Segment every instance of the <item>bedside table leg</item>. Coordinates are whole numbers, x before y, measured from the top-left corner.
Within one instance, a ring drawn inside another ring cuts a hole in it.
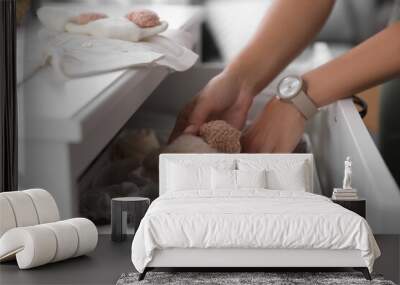
[[[362,272],[366,280],[372,280],[371,276],[367,267],[358,267],[353,269],[356,269],[354,270],[360,271]]]

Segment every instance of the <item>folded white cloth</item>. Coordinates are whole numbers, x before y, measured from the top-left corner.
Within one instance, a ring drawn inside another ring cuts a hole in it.
[[[37,13],[39,18],[44,27],[38,34],[43,47],[43,62],[50,62],[58,74],[63,77],[70,78],[89,76],[107,72],[120,70],[133,67],[158,65],[165,66],[177,71],[182,71],[191,67],[198,60],[198,55],[190,50],[193,44],[191,35],[183,31],[169,31],[160,36],[156,34],[166,31],[168,24],[162,20],[160,25],[149,28],[140,28],[122,15],[114,14],[107,18],[97,20],[84,25],[78,25],[71,22],[71,18],[79,14],[79,12],[52,7],[41,7]]]
[[[86,254],[95,249],[98,239],[98,235],[96,227],[90,220],[83,218],[75,218],[73,219],[26,227],[20,227],[9,230],[0,238],[0,261],[4,261],[16,258],[18,265],[20,269],[27,269],[62,260]]]
[[[55,7],[51,7],[45,6],[38,9],[37,14],[40,21],[46,28],[53,31],[62,32],[66,31],[72,33],[81,34],[113,39],[120,39],[120,40],[136,42],[155,35],[164,31],[168,28],[168,23],[161,20],[161,24],[153,27],[142,28],[129,20],[123,15],[116,16],[112,15],[106,18],[96,20],[82,25],[71,22],[71,19],[75,16],[79,15],[79,12]]]
[[[153,27],[145,28],[141,28],[130,21],[124,17],[120,17],[118,18],[106,18],[97,20],[84,25],[80,25],[72,23],[67,23],[65,27],[65,31],[72,33],[88,35],[105,38],[124,40],[125,41],[137,42],[143,39],[153,36],[166,30],[168,26],[167,22],[162,21],[160,25]]]
[[[167,37],[161,36],[156,36],[151,38],[144,42],[140,42],[134,43],[125,41],[64,33],[48,36],[49,40],[45,52],[55,70],[61,75],[70,78],[87,76],[134,67],[156,65],[165,66],[178,71],[182,71],[188,69],[197,61],[198,57],[194,52]],[[190,46],[192,41],[188,40],[188,35],[181,35],[185,32],[178,31],[168,33],[173,35],[180,34],[180,41]]]
[[[71,78],[88,76],[98,74],[104,72],[109,72],[128,68],[134,66],[143,66],[151,64],[164,56],[155,52],[137,49],[133,46],[129,46],[127,42],[113,40],[107,39],[93,38],[86,36],[63,33],[58,35],[50,41],[47,47],[46,52],[54,69],[62,76]]]

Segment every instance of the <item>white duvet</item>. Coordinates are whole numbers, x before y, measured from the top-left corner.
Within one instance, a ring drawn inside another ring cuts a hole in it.
[[[141,273],[152,258],[155,249],[175,248],[245,248],[338,249],[359,249],[367,267],[372,271],[374,260],[380,255],[380,251],[373,236],[370,228],[365,219],[354,213],[332,202],[328,198],[318,195],[305,192],[249,189],[231,192],[223,192],[210,194],[191,191],[171,192],[163,195],[154,201],[143,219],[134,238],[132,246],[132,261],[137,270]]]

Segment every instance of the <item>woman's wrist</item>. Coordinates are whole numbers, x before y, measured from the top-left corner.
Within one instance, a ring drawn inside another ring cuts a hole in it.
[[[247,94],[252,97],[255,97],[259,92],[256,87],[256,85],[253,81],[251,77],[252,72],[247,70],[245,66],[241,64],[240,65],[240,61],[236,62],[234,62],[230,64],[225,68],[224,73],[229,77],[237,84],[241,94],[242,93]]]
[[[323,78],[315,71],[311,71],[306,73],[302,76],[305,86],[305,90],[307,94],[310,98],[317,106],[319,108],[329,104],[335,101],[335,99],[330,98],[329,85],[325,83]]]

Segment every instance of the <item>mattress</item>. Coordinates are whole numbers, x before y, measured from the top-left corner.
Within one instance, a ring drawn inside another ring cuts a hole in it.
[[[367,267],[372,271],[374,260],[380,255],[380,251],[372,234],[370,227],[364,218],[334,203],[326,197],[306,192],[257,189],[243,189],[243,190],[211,195],[199,195],[197,190],[190,191],[168,192],[161,196],[153,202],[138,228],[132,244],[132,262],[140,273],[152,259],[156,249],[180,248],[213,248],[310,249],[359,250]]]

